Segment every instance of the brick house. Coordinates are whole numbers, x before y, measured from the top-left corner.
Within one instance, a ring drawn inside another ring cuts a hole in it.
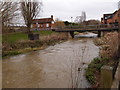
[[[34,30],[51,30],[54,26],[54,21],[53,16],[52,14],[50,18],[46,18],[36,19],[33,20],[33,24],[31,25],[31,29]]]
[[[120,8],[118,11],[117,9],[114,13],[108,14],[103,14],[103,18],[101,18],[101,23],[104,24],[118,24],[119,23],[120,25]]]

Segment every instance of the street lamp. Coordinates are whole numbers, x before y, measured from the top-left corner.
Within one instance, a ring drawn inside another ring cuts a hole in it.
[[[73,17],[71,17],[71,27],[72,29],[72,24],[73,20],[72,22]]]

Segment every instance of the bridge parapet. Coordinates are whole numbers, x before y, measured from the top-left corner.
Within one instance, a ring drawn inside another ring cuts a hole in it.
[[[108,24],[110,25],[106,24],[100,24],[98,25],[85,25],[79,26],[81,25],[75,26],[66,26],[62,28],[65,29],[85,29],[83,30],[88,29],[94,29],[105,28],[109,28],[118,27],[118,24],[117,26],[113,24]]]

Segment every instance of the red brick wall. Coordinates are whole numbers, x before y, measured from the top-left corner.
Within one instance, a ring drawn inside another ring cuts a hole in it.
[[[120,8],[117,13],[116,12],[113,18],[113,22],[117,22],[116,21],[120,23]]]
[[[120,25],[120,8],[114,15],[112,19],[103,20],[105,19],[101,20],[101,23],[105,24],[112,23],[113,23],[117,21]],[[103,17],[104,19],[104,14]]]
[[[113,23],[113,19],[107,19],[107,23],[110,23],[108,24]]]
[[[32,28],[38,28],[39,25],[39,29],[43,29],[47,30],[45,29],[50,28],[54,25],[51,23],[46,23],[42,24],[39,24],[37,27],[37,24],[32,24]],[[46,24],[50,25],[48,26],[50,27],[46,27]]]

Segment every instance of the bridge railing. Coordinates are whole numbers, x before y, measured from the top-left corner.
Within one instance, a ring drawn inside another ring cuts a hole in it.
[[[61,28],[62,29],[85,29],[83,30],[88,29],[93,29],[106,28],[110,28],[119,27],[117,25],[111,24],[101,24],[97,25],[86,25],[78,26],[80,25],[76,26],[71,26],[73,25],[69,26],[66,26]],[[59,29],[60,29],[60,28],[59,28]]]

